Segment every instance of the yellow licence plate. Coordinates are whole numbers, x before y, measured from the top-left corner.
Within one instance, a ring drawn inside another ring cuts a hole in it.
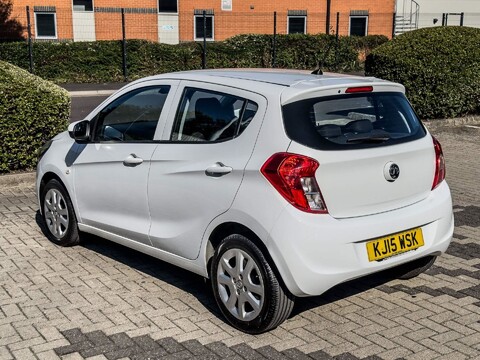
[[[377,261],[395,255],[416,249],[424,245],[424,241],[421,227],[380,238],[367,242],[366,244],[369,261]]]

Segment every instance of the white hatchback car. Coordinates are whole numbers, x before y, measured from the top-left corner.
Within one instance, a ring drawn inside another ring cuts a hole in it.
[[[316,75],[299,72],[248,70],[220,70],[171,73],[138,80],[122,88],[99,106],[83,121],[71,124],[68,132],[61,133],[42,148],[37,170],[37,186],[40,208],[49,239],[62,247],[79,243],[79,231],[92,233],[184,268],[211,279],[214,295],[223,315],[235,327],[249,333],[260,333],[278,326],[290,315],[295,297],[318,295],[339,283],[393,267],[400,278],[410,278],[426,270],[449,245],[454,227],[450,192],[445,180],[445,163],[440,145],[421,124],[405,96],[403,85],[377,79],[330,74]]]

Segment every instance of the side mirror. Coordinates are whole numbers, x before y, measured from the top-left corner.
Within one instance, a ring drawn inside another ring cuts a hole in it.
[[[70,137],[71,137],[77,142],[82,143],[86,142],[90,140],[90,121],[86,120],[81,120],[83,121],[76,122],[69,125],[68,129]]]

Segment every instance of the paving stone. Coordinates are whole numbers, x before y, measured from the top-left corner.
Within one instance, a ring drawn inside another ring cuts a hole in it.
[[[14,358],[16,359],[29,360],[36,360],[36,358],[32,351],[28,348],[24,348],[22,349],[13,351],[12,353]]]
[[[179,352],[184,351],[186,350],[184,346],[180,344],[172,338],[165,338],[157,340],[157,343],[162,347],[169,353],[175,353]]]
[[[94,347],[89,348],[79,351],[80,355],[85,358],[88,358],[113,352],[117,351],[119,348],[114,344],[110,344],[106,345],[97,345]]]
[[[106,358],[110,360],[115,360],[119,359],[132,357],[138,354],[141,354],[143,351],[140,347],[136,346],[132,346],[134,347],[130,347],[121,349],[116,349],[112,351],[105,353]]]
[[[294,348],[293,349],[289,349],[282,351],[282,354],[287,355],[285,356],[289,359],[296,360],[311,360],[311,357]]]
[[[221,342],[214,342],[206,345],[206,348],[217,355],[221,358],[233,357],[236,353]],[[256,350],[259,351],[259,349]]]
[[[332,358],[330,355],[325,352],[320,350],[309,354],[313,359],[318,360],[331,360]]]
[[[245,344],[240,344],[232,347],[231,349],[237,353],[241,358],[249,360],[261,359],[265,359],[264,358],[261,354]]]
[[[64,331],[61,332],[70,343],[73,344],[83,342],[87,342],[88,340],[87,336],[81,332],[81,330],[77,328],[76,328]]]
[[[80,352],[80,351],[90,349],[94,347],[94,345],[88,341],[83,341],[85,342],[79,342],[69,345],[56,348],[53,350],[60,356],[65,355],[73,353]]]
[[[113,343],[105,334],[103,331],[98,330],[92,332],[86,333],[86,336],[91,343],[95,346],[105,346],[112,345]]]
[[[350,359],[431,358],[468,359],[480,358],[480,193],[476,171],[480,166],[479,148],[478,135],[447,128],[436,133],[443,146],[447,162],[447,179],[452,190],[456,223],[453,242],[444,256],[439,257],[433,267],[415,279],[401,281],[378,274],[339,285],[322,296],[298,300],[292,316],[280,327],[265,334],[255,336],[242,334],[225,323],[218,310],[210,290],[198,276],[142,254],[96,237],[85,234],[83,245],[72,248],[59,248],[46,239],[40,227],[33,184],[0,188],[0,358],[79,359],[90,357],[96,360],[105,359],[240,359],[256,358],[279,359]]]
[[[136,344],[135,343],[127,334],[123,333],[117,333],[109,336],[110,340],[119,348],[123,348],[132,347]]]
[[[213,353],[206,347],[201,344],[196,340],[188,340],[188,341],[181,342],[183,346],[194,355],[196,356],[205,355],[212,355]]]

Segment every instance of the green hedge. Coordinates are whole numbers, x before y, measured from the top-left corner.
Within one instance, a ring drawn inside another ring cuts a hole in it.
[[[99,41],[95,42],[37,42],[33,44],[34,71],[38,76],[59,83],[75,82],[79,83],[123,81],[122,66],[122,49],[120,41]],[[339,37],[338,46],[334,36],[322,35],[278,35],[277,40],[277,57],[276,65],[281,68],[314,69],[318,64],[322,64],[324,70],[343,71],[355,71],[362,68],[361,54],[388,40],[383,36],[371,36],[363,38],[351,37]],[[202,52],[202,43],[193,42],[176,45],[169,45],[139,40],[128,40],[127,45],[128,73],[129,80],[160,73],[201,68]],[[256,67],[271,67],[273,35],[239,35],[224,41],[207,43],[207,60],[209,68]],[[25,69],[29,68],[28,49],[26,42],[0,44],[0,60],[7,61]]]
[[[406,86],[408,96],[419,116],[425,119],[446,118],[480,113],[480,29],[464,27],[435,27],[408,32],[377,48],[368,57],[366,63],[366,74],[401,83]]]
[[[0,60],[0,174],[18,170],[33,169],[36,163],[38,149],[48,140],[61,131],[66,129],[68,123],[70,107],[69,93],[52,83],[30,74],[26,71]]]

